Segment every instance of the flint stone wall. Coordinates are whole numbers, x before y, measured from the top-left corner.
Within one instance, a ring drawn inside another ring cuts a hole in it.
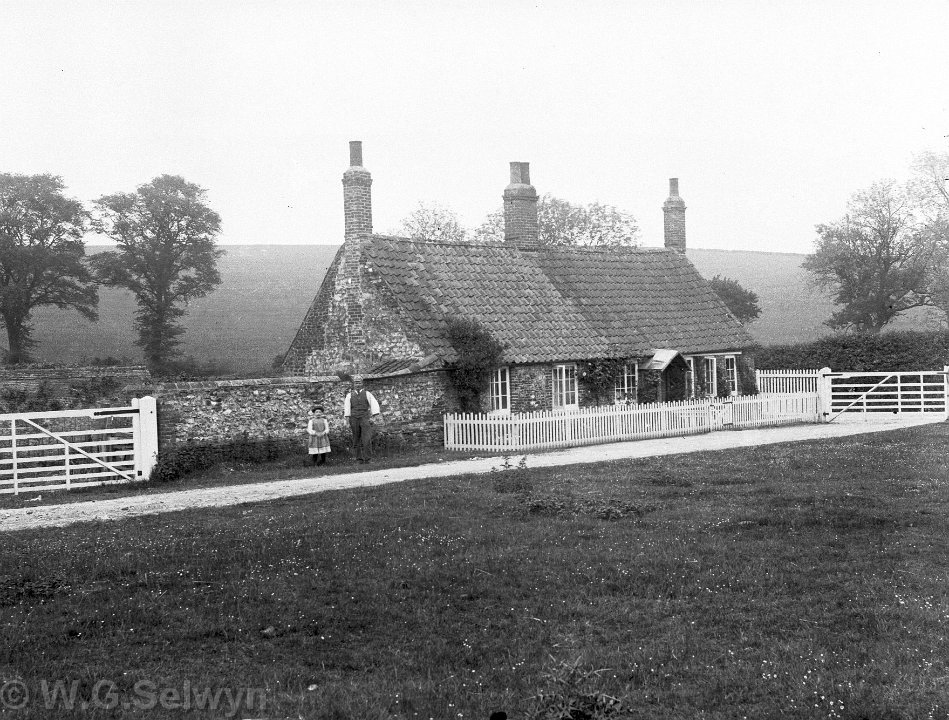
[[[343,416],[343,402],[350,384],[332,377],[294,377],[159,384],[153,390],[158,402],[159,446],[161,450],[172,444],[189,441],[209,445],[240,441],[278,440],[290,444],[297,442],[304,453],[308,412],[313,405],[323,405],[330,424],[330,436],[333,452],[347,452],[351,438],[349,428]],[[419,446],[440,447],[443,442],[443,413],[456,406],[454,394],[443,371],[366,379],[366,386],[380,402],[383,418],[376,426],[378,449],[397,452]]]

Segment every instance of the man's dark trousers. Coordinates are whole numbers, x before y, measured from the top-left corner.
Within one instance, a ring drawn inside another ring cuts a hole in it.
[[[353,438],[353,445],[357,460],[364,461],[371,460],[371,444],[372,428],[369,414],[361,417],[352,416],[349,418],[350,426]]]

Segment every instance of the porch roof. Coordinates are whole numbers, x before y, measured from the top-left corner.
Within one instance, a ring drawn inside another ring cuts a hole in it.
[[[655,370],[664,371],[678,358],[681,364],[686,368],[688,365],[681,353],[673,349],[657,349],[652,351],[653,355],[646,363],[640,366],[640,369],[647,370]]]

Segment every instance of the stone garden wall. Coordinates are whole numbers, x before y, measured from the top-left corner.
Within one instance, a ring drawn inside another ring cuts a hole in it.
[[[298,441],[302,453],[306,442],[305,431],[309,409],[315,405],[323,405],[330,423],[333,452],[347,451],[350,440],[348,425],[343,419],[343,400],[350,386],[336,377],[291,377],[159,384],[152,389],[158,401],[159,436],[160,449],[186,441],[209,445],[240,441],[278,440],[290,444]],[[377,424],[376,444],[381,451],[402,451],[415,446],[440,447],[443,442],[443,412],[456,406],[446,373],[440,371],[366,379],[366,386],[379,400],[384,420]]]

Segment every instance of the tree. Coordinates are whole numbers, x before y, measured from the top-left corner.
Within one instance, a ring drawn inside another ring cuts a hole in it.
[[[709,283],[713,290],[742,325],[752,322],[759,317],[761,312],[758,295],[752,291],[746,289],[735,280],[716,274]]]
[[[455,213],[449,209],[441,206],[436,203],[428,204],[419,202],[418,207],[410,215],[403,219],[397,234],[417,240],[448,242],[463,242],[466,238],[466,232]]]
[[[550,246],[631,247],[638,246],[639,229],[633,216],[614,207],[595,202],[584,206],[572,203],[546,194],[538,200],[539,237],[541,245]],[[475,239],[484,242],[501,242],[504,238],[504,212],[499,210],[489,215],[485,222],[474,232]]]
[[[189,302],[210,293],[221,281],[216,265],[222,251],[215,246],[215,238],[220,228],[220,217],[205,204],[205,190],[179,176],[163,175],[139,187],[132,193],[120,193],[104,196],[95,202],[99,211],[94,226],[116,242],[117,250],[99,253],[92,259],[97,276],[104,284],[126,288],[135,296],[138,306],[135,323],[139,336],[137,343],[143,350],[148,364],[160,371],[165,369],[172,358],[180,354],[177,348],[184,330],[179,323]]]
[[[914,175],[910,182],[910,191],[916,199],[920,206],[931,215],[942,216],[949,212],[949,153],[941,153],[925,152],[915,156],[912,168]]]
[[[64,309],[73,308],[90,320],[97,320],[98,293],[92,274],[84,262],[85,250],[82,238],[86,229],[88,216],[80,202],[65,197],[63,179],[48,174],[36,175],[0,174],[0,317],[7,331],[9,346],[8,363],[19,363],[29,360],[29,350],[35,343],[32,339],[31,313],[34,308],[51,305]]]
[[[915,157],[913,167],[914,174],[909,185],[910,191],[920,209],[924,225],[924,232],[928,234],[928,239],[934,249],[930,271],[929,290],[932,304],[940,309],[949,321],[949,153],[925,152]]]
[[[935,250],[931,235],[919,224],[917,210],[909,195],[892,181],[883,181],[855,194],[848,205],[848,212],[840,221],[817,226],[816,251],[805,259],[803,267],[812,273],[818,286],[832,290],[837,304],[843,306],[825,323],[833,328],[878,332],[899,314],[911,308],[931,304],[929,289]]]

